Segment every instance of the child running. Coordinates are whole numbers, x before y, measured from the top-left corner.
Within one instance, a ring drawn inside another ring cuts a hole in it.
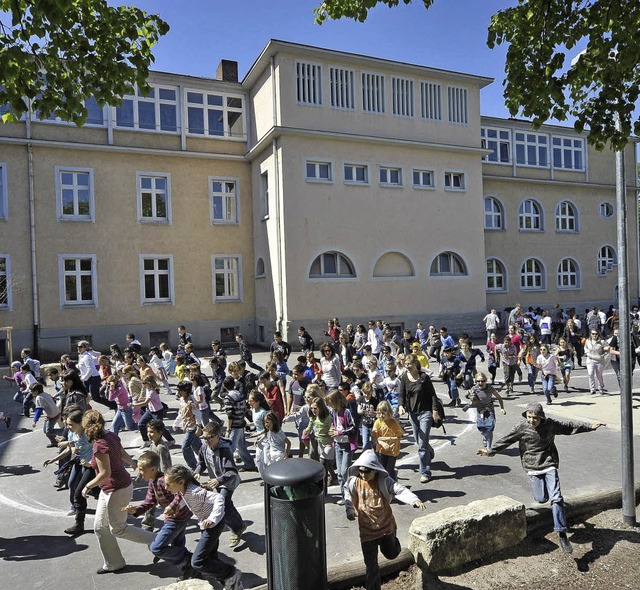
[[[291,443],[281,427],[281,423],[277,415],[273,411],[269,411],[263,418],[264,429],[263,433],[258,439],[257,443],[256,462],[261,477],[265,467],[278,461],[288,458],[291,446]]]
[[[391,477],[395,480],[397,479],[395,468],[396,461],[400,451],[400,442],[404,432],[403,428],[393,416],[393,411],[389,403],[385,401],[381,401],[377,407],[377,419],[375,420],[371,434],[377,456],[380,463]]]

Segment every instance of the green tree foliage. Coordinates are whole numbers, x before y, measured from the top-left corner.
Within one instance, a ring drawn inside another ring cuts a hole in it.
[[[640,90],[640,2],[636,0],[518,0],[517,5],[503,9],[494,14],[489,27],[487,44],[491,48],[503,44],[508,44],[505,68],[506,78],[504,92],[506,106],[512,115],[530,118],[535,129],[551,118],[562,121],[573,117],[576,131],[587,130],[589,142],[602,150],[606,144],[622,148],[631,134],[640,135],[640,119],[635,111]],[[400,0],[326,0],[316,10],[316,22],[345,17],[364,22],[369,10],[378,4],[385,4],[391,7],[398,5]],[[586,42],[586,49],[577,63],[572,68],[571,61]],[[619,114],[622,131],[615,130],[615,119]],[[429,8],[435,0],[423,0],[425,7]],[[407,5],[412,0],[401,0]]]
[[[119,104],[123,94],[131,92],[135,83],[144,92],[148,91],[147,79],[149,66],[153,61],[151,50],[160,37],[168,32],[169,26],[156,15],[149,15],[136,7],[108,6],[106,0],[0,0],[0,103],[7,111],[2,118],[4,122],[17,120],[30,108],[27,99],[32,99],[32,107],[42,119],[53,115],[82,126],[88,114],[84,104],[85,97],[95,97],[99,105]]]

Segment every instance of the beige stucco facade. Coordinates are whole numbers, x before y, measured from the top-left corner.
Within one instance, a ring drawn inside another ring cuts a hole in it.
[[[547,161],[522,166],[518,134],[531,131],[526,122],[481,117],[480,89],[491,82],[488,78],[271,40],[242,82],[152,73],[153,97],[130,97],[131,119],[115,109],[104,109],[104,122],[78,128],[58,122],[30,120],[0,128],[0,161],[6,205],[0,211],[0,256],[7,264],[11,297],[0,303],[0,325],[14,326],[14,346],[37,345],[43,359],[69,350],[77,337],[89,337],[98,349],[123,340],[125,332],[134,332],[145,346],[166,338],[174,346],[176,325],[185,324],[200,347],[214,338],[230,339],[240,330],[248,340],[269,342],[276,328],[293,342],[297,326],[303,323],[318,340],[329,316],[356,322],[382,317],[413,328],[417,321],[446,323],[454,330],[476,331],[486,310],[515,304],[576,306],[613,301],[617,266],[598,263],[600,247],[616,245],[614,154],[574,147],[571,156],[585,161],[573,169],[554,161],[554,138],[585,140],[566,128],[549,126],[537,131],[536,142],[547,143]],[[638,298],[635,145],[627,149],[631,297]],[[542,285],[533,289],[521,288],[521,264],[533,256],[543,269]],[[541,207],[541,228],[521,229],[519,206],[532,199]],[[559,202],[569,202],[577,216],[570,231],[556,230],[556,210]],[[557,266],[570,257],[578,268],[576,283],[558,289]],[[488,129],[504,130],[503,162],[495,162],[485,136]],[[502,208],[500,227],[487,227],[486,201],[489,196]],[[499,285],[487,283],[487,260],[499,260],[504,276]],[[91,183],[89,213],[83,209],[85,183]],[[160,209],[149,208],[148,193]]]

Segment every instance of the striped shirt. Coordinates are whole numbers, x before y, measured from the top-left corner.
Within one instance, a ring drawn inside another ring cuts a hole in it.
[[[138,516],[158,505],[164,508],[168,507],[174,511],[173,516],[165,515],[165,520],[170,520],[179,522],[183,522],[189,519],[192,514],[188,506],[183,505],[179,494],[173,495],[166,487],[164,473],[158,472],[155,480],[149,480],[146,496],[144,502],[137,507],[134,516]]]
[[[186,491],[182,495],[182,501],[181,506],[187,506],[198,520],[198,524],[202,527],[202,523],[206,520],[210,521],[215,525],[219,523],[224,517],[225,498],[217,492],[210,491],[190,482],[186,487]]]

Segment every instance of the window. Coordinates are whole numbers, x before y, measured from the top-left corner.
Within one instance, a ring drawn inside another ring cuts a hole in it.
[[[431,189],[435,188],[435,171],[431,170],[415,169],[412,172],[412,176],[413,188],[422,189]]]
[[[173,260],[172,256],[153,255],[140,255],[141,275],[141,298],[142,304],[167,303],[173,303],[174,296],[173,283]]]
[[[597,263],[597,272],[600,276],[612,271],[617,264],[617,255],[615,249],[609,245],[604,245],[598,250]]]
[[[5,163],[0,163],[0,219],[7,219],[8,215],[8,196],[7,173],[7,167]]]
[[[138,216],[140,222],[170,223],[171,217],[170,186],[170,174],[136,172],[137,181],[138,203]]]
[[[355,110],[354,71],[336,67],[330,67],[330,80],[331,106],[335,108]]]
[[[309,274],[309,278],[355,278],[356,274],[352,263],[346,256],[338,252],[326,252],[317,257],[312,263]]]
[[[268,171],[266,171],[261,174],[261,195],[261,215],[262,219],[268,218],[269,214],[269,178]]]
[[[385,98],[384,77],[383,75],[368,73],[362,73],[362,108],[364,112],[381,113],[385,113]]]
[[[300,62],[296,62],[297,89],[297,101],[302,104],[319,106],[322,105],[322,67],[316,64]]]
[[[466,265],[460,256],[453,252],[442,252],[435,257],[432,262],[430,268],[430,276],[465,276],[468,274]]]
[[[379,179],[380,185],[398,187],[402,186],[402,169],[398,167],[394,167],[380,166],[379,171]]]
[[[70,169],[55,167],[58,217],[59,220],[94,221],[94,201],[93,170],[84,168]]]
[[[423,119],[438,120],[442,120],[442,110],[441,85],[437,83],[427,82],[420,82],[421,96],[421,115]]]
[[[211,222],[215,224],[236,224],[239,222],[238,207],[239,202],[238,193],[238,183],[236,179],[232,179],[210,178],[211,218]]]
[[[360,164],[344,163],[344,182],[350,184],[358,184],[369,185],[369,168],[367,164]]]
[[[488,196],[484,198],[484,229],[495,230],[500,230],[504,229],[504,214],[502,205],[496,198]]]
[[[12,281],[10,259],[9,255],[0,254],[0,309],[11,310],[12,308]]]
[[[543,231],[543,219],[541,206],[534,199],[527,199],[522,201],[518,209],[519,229],[525,231]]]
[[[221,93],[211,93],[193,90],[186,90],[187,123],[189,134],[213,137],[238,138],[245,139],[243,104],[243,96]]]
[[[92,97],[89,97],[84,99],[84,105],[87,110],[87,115],[84,126],[104,126],[105,122],[104,113],[104,108],[99,106],[96,99]],[[38,111],[34,111],[34,119],[41,122],[53,122],[66,125],[72,125],[72,122],[64,120],[52,113],[48,118],[44,119],[40,118],[40,114]],[[3,114],[2,108],[0,106],[0,115]]]
[[[557,137],[552,137],[553,155],[553,167],[570,170],[584,170],[584,140],[567,137]]]
[[[392,98],[393,114],[401,116],[410,117],[414,117],[414,81],[408,79],[392,77]]]
[[[306,161],[306,180],[316,182],[332,182],[332,165],[330,162],[312,161]]]
[[[125,95],[120,106],[115,107],[115,118],[117,127],[140,130],[174,132],[178,132],[178,121],[177,88],[152,85],[149,96],[143,96],[140,90],[136,87],[134,94]]]
[[[576,289],[580,288],[580,275],[577,262],[571,258],[565,258],[559,262],[557,273],[557,289]]]
[[[213,280],[214,302],[231,301],[237,301],[241,300],[241,287],[240,258],[237,256],[213,256]]]
[[[95,255],[59,255],[61,306],[97,306],[97,292],[96,259]]]
[[[465,176],[463,172],[445,171],[444,174],[444,182],[445,190],[465,190]]]
[[[263,258],[258,258],[257,262],[256,263],[255,278],[264,278],[266,275],[265,268],[265,264]]]
[[[614,208],[612,204],[608,202],[602,202],[599,206],[599,215],[605,218],[609,218],[613,216],[614,212]]]
[[[483,160],[489,162],[509,164],[511,160],[511,142],[510,131],[505,129],[489,128],[482,127],[481,132],[481,137],[482,147],[491,150],[492,153],[484,156]]]
[[[516,163],[520,165],[543,167],[549,167],[548,152],[548,136],[543,134],[516,132],[515,137]]]
[[[543,267],[541,262],[534,258],[525,259],[520,271],[520,286],[522,290],[545,290],[545,280]]]
[[[506,273],[504,265],[498,260],[494,258],[486,259],[486,290],[494,292],[497,291],[506,291]]]
[[[466,88],[448,86],[447,91],[448,119],[450,123],[461,124],[468,124],[468,108],[467,101],[468,93]]]
[[[555,217],[555,221],[556,231],[563,232],[578,232],[578,217],[576,208],[570,201],[562,201],[556,206]]]

